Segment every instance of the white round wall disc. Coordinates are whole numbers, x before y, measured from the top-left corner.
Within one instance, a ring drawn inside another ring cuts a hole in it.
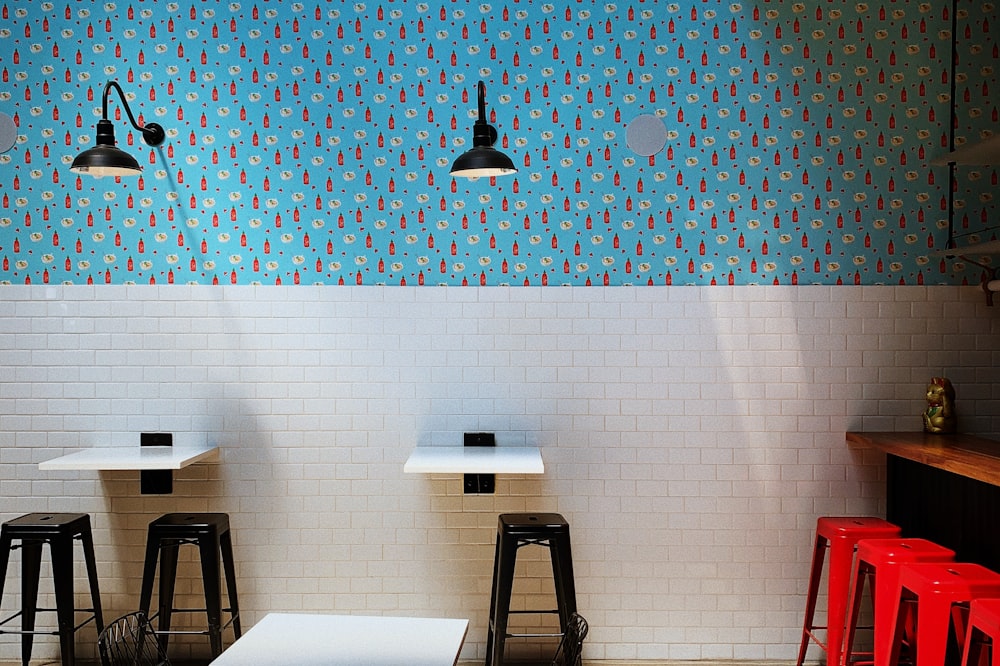
[[[9,150],[15,145],[17,137],[17,128],[12,118],[8,115],[4,113],[0,113],[0,154]]]
[[[636,117],[628,126],[626,132],[627,147],[635,153],[642,156],[651,156],[663,150],[667,139],[667,130],[665,125],[659,117],[651,114],[644,114]]]

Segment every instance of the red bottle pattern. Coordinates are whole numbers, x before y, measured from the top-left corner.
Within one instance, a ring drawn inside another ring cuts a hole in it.
[[[130,1],[76,9],[0,0],[0,94],[18,129],[19,142],[0,158],[0,280],[15,283],[391,284],[410,285],[950,284],[979,282],[980,268],[928,256],[945,242],[948,173],[927,163],[948,151],[951,77],[950,8],[882,1],[846,9],[836,5],[527,5],[299,4],[203,4],[182,10]],[[956,136],[973,142],[998,125],[996,8],[976,5],[959,14]],[[92,141],[101,87],[108,78],[121,82],[140,121],[157,121],[169,130],[166,145],[154,150],[135,138],[116,99],[111,106],[120,145],[137,156],[146,171],[139,180],[87,179],[68,172],[69,160]],[[449,177],[450,162],[471,144],[476,81],[486,80],[490,120],[520,171],[507,179],[467,181]],[[955,192],[957,230],[989,240],[998,175],[996,168],[965,169]],[[650,112],[662,117],[669,131],[666,149],[650,157],[635,156],[624,144],[629,120]]]

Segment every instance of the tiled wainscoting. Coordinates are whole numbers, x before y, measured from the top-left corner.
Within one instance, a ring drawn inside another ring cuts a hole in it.
[[[484,654],[497,513],[530,510],[561,512],[571,523],[579,608],[591,623],[587,659],[634,663],[639,660],[794,660],[801,624],[810,547],[817,515],[882,513],[884,460],[880,454],[848,449],[845,430],[919,430],[925,384],[933,375],[947,375],[956,385],[963,431],[1000,434],[1000,388],[995,381],[1000,347],[1000,309],[989,308],[977,287],[412,288],[372,287],[4,286],[0,293],[0,504],[3,520],[30,511],[85,511],[93,515],[104,603],[109,617],[136,607],[146,526],[158,514],[175,511],[222,511],[232,516],[242,606],[248,625],[270,610],[468,617],[471,624],[462,658],[474,662]],[[168,431],[221,446],[220,462],[178,471],[173,495],[141,495],[135,472],[39,472],[38,463],[79,447],[136,445],[142,431]],[[495,496],[464,495],[458,475],[403,475],[403,464],[414,446],[456,445],[465,431],[493,431],[500,446],[539,445],[546,465],[544,476],[499,476]],[[547,563],[525,550],[515,605],[546,604]],[[199,596],[194,560],[183,563],[180,593]],[[179,640],[172,648],[177,659],[204,654],[204,640]],[[0,659],[17,659],[17,639],[0,636]],[[37,638],[37,657],[58,655],[55,639]],[[16,586],[8,585],[0,610],[10,612],[18,601]]]

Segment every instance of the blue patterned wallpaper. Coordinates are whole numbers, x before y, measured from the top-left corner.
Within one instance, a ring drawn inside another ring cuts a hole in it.
[[[437,284],[459,285],[928,284],[979,282],[981,268],[927,254],[946,241],[948,169],[926,164],[947,151],[951,59],[950,4],[888,2],[481,2],[61,2],[6,0],[0,10],[0,109],[17,123],[18,143],[0,158],[0,280],[8,283]],[[958,139],[973,142],[997,124],[997,9],[978,3],[959,14]],[[104,83],[112,78],[124,87],[136,114],[167,128],[167,143],[152,149],[131,132],[117,97],[111,101],[119,144],[138,156],[146,171],[139,179],[94,179],[68,171],[73,156],[92,144]],[[519,172],[511,178],[452,180],[449,163],[471,145],[478,79],[486,82],[488,112]],[[997,169],[975,168],[960,172],[956,215],[960,230],[979,233],[994,212]],[[627,124],[646,113],[660,117],[668,130],[666,147],[650,158],[633,153],[625,143]]]

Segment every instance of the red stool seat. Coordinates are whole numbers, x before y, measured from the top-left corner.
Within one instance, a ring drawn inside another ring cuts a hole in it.
[[[994,598],[983,598],[973,600],[970,605],[968,624],[961,662],[961,666],[974,666],[980,663],[981,648],[987,638],[989,641],[991,657],[987,663],[991,666],[1000,666],[1000,650],[997,650],[997,642],[1000,637],[1000,599]]]
[[[800,649],[796,666],[802,666],[811,639],[827,652],[827,664],[840,666],[847,607],[854,554],[857,543],[863,539],[891,538],[900,536],[902,530],[897,526],[877,517],[819,517],[817,525]],[[813,624],[825,557],[829,548],[827,627]],[[815,629],[826,629],[826,642],[821,642],[815,633]]]
[[[873,658],[875,666],[889,666],[890,642],[897,604],[896,598],[899,582],[899,573],[902,564],[924,562],[953,562],[954,551],[925,539],[915,538],[891,538],[887,539],[864,539],[858,542],[852,578],[851,596],[849,604],[844,645],[842,655],[842,666],[849,666],[854,656],[853,647],[865,582],[867,581],[874,609],[873,616]]]
[[[954,622],[956,635],[960,645],[964,643],[966,636],[965,624],[967,615],[959,604],[966,604],[977,598],[1000,597],[1000,574],[980,565],[971,563],[913,563],[900,566],[897,610],[891,641],[890,664],[897,664],[903,641],[903,629],[907,622],[910,609],[915,613],[916,633],[911,649],[915,648],[914,666],[944,666],[947,652],[947,644],[950,626]]]

